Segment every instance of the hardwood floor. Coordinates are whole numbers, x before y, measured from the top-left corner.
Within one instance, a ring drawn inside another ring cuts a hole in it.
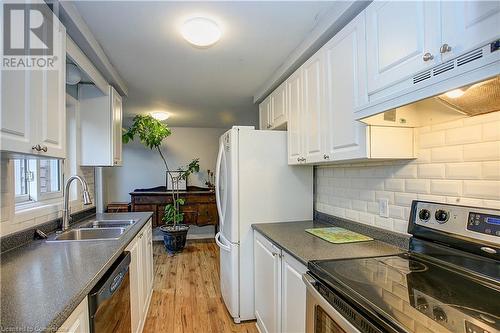
[[[155,242],[153,246],[154,258],[154,281],[153,292],[150,306],[143,332],[148,333],[153,332],[158,333],[162,332],[169,333],[212,333],[236,332],[259,333],[254,322],[249,322],[241,324],[235,324],[226,309],[222,299],[219,284],[219,250],[214,241],[210,240],[189,240],[183,252],[172,257],[168,256],[161,242]]]

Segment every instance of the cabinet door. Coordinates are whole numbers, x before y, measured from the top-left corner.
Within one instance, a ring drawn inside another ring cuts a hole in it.
[[[122,98],[114,88],[110,87],[111,93],[111,100],[112,124],[113,128],[112,131],[113,159],[113,164],[117,166],[122,164]]]
[[[280,332],[280,326],[281,298],[280,294],[281,276],[280,258],[281,250],[274,245],[257,232],[254,232],[254,258],[255,312],[258,327],[262,333],[276,333]]]
[[[142,273],[140,265],[140,242],[138,241],[138,237],[137,237],[127,246],[126,251],[129,251],[131,255],[131,262],[129,266],[130,282],[131,316],[131,320],[132,332],[136,333],[140,330],[141,324],[142,310],[142,306],[140,302],[141,296],[140,297],[142,287],[141,283],[142,277]]]
[[[362,14],[357,17],[324,46],[326,57],[326,91],[328,122],[328,131],[324,134],[327,141],[326,148],[325,160],[335,160],[335,161],[367,157],[366,130],[366,125],[356,120],[354,113],[355,108],[367,102],[366,83],[366,70],[365,61],[366,57],[365,38],[365,18]]]
[[[148,294],[148,297],[152,290],[153,286],[154,272],[153,267],[153,253],[152,242],[153,238],[152,233],[152,229],[151,222],[149,222],[147,227],[146,236],[146,252],[145,250],[146,255],[145,257],[146,261],[147,283],[147,296]]]
[[[57,332],[62,333],[86,333],[90,332],[89,318],[88,301],[86,296],[85,298],[70,315],[57,331]]]
[[[24,153],[32,153],[32,142],[36,139],[31,136],[33,136],[33,130],[36,125],[36,121],[30,114],[30,102],[27,87],[30,81],[30,71],[20,70],[0,70],[1,84],[1,98],[0,133],[0,149],[4,151],[10,151]]]
[[[150,288],[150,255],[151,253],[149,248],[148,229],[143,230],[140,235],[141,251],[140,250],[142,261],[141,259],[142,269],[141,271],[142,275],[142,298],[141,302],[142,306],[141,310],[142,314],[142,320],[144,321],[147,315],[149,294]]]
[[[39,155],[62,158],[65,158],[66,154],[65,147],[66,135],[65,76],[65,63],[63,60],[58,66],[57,70],[51,70],[43,71],[43,76],[41,89],[42,103],[38,104],[38,108],[33,106],[37,111],[37,115],[31,114],[35,117],[39,117],[37,126],[38,132],[38,143],[48,151],[40,152]],[[66,46],[65,48],[66,35],[64,26],[54,17],[54,25],[57,25],[58,32],[55,36],[54,47],[54,54],[60,59],[66,59]]]
[[[442,44],[448,44],[451,49],[443,54],[443,61],[457,56],[465,52],[481,46],[500,38],[500,1],[441,1],[442,32]]]
[[[303,142],[302,129],[303,125],[302,118],[303,111],[302,110],[302,82],[301,71],[297,70],[286,82],[287,98],[287,114],[288,120],[287,131],[288,153],[288,164],[292,165],[299,164],[303,153]]]
[[[322,126],[324,126],[325,117],[324,88],[324,52],[320,51],[314,55],[303,65],[302,70],[303,113],[304,127],[302,128],[304,137],[304,150],[306,163],[313,163],[323,160],[323,151],[324,141],[322,135]]]
[[[282,332],[291,333],[302,333],[306,331],[305,325],[306,323],[306,286],[302,280],[302,276],[307,270],[307,268],[289,254],[283,251],[282,262],[282,284],[281,288],[282,292]]]
[[[439,2],[435,1],[376,1],[369,5],[365,11],[367,24],[366,31],[367,49],[369,53],[367,60],[368,84],[368,92],[372,93],[396,83],[418,72],[436,64],[440,61],[439,50],[441,37],[440,26]],[[430,53],[430,57],[424,57],[425,53]]]
[[[268,96],[259,106],[259,115],[260,129],[262,130],[266,130],[271,129],[272,125],[272,106],[273,98],[272,96]]]
[[[273,128],[279,128],[283,126],[287,121],[286,112],[286,83],[282,83],[273,93],[273,106],[271,116],[272,114],[272,121],[271,123]]]

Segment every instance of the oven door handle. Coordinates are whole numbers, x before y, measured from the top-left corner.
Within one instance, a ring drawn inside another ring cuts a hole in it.
[[[307,292],[309,292],[311,296],[313,296],[314,299],[317,304],[327,312],[329,313],[333,311],[337,312],[336,311],[325,299],[317,290],[314,286],[317,282],[312,276],[307,273],[303,274],[302,279],[306,286]]]
[[[306,273],[302,275],[302,279],[306,286],[307,292],[313,299],[315,304],[323,309],[331,318],[331,319],[347,333],[361,333],[361,331],[359,330],[337,311],[318,291],[314,285],[318,282],[310,274]],[[307,301],[307,307],[311,306],[308,299]],[[309,308],[306,310],[309,311]]]

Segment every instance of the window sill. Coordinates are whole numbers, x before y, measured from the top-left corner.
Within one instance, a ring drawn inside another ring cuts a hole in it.
[[[37,224],[42,223],[58,218],[62,216],[63,202],[63,198],[58,198],[49,200],[21,205],[19,205],[16,209],[13,223],[21,223],[26,221],[35,219]],[[80,200],[72,200],[69,204],[71,212],[73,213],[78,211],[82,209],[82,204]]]

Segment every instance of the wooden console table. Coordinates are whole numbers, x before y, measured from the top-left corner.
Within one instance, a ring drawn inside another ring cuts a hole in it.
[[[200,226],[210,225],[214,225],[216,230],[218,225],[218,216],[214,192],[207,189],[193,186],[188,186],[187,191],[179,191],[179,197],[185,199],[185,204],[181,206],[181,210],[184,214],[184,219],[183,223]],[[172,193],[166,190],[165,185],[148,189],[137,189],[130,193],[131,199],[131,212],[145,212],[143,211],[153,212],[153,228],[163,224],[162,219],[164,213],[164,209],[167,204],[172,203]]]

